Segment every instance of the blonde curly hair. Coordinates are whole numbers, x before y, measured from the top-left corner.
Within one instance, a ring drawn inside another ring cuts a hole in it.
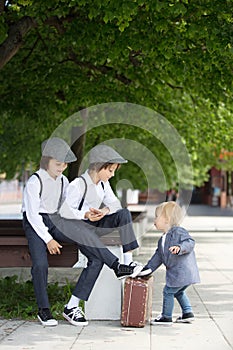
[[[164,202],[157,206],[155,210],[155,215],[157,216],[164,215],[167,220],[169,221],[169,225],[172,227],[173,226],[179,226],[183,219],[185,214],[183,210],[177,203],[173,201],[168,201],[170,202]]]

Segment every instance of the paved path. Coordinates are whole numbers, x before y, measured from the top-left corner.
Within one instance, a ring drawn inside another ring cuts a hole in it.
[[[193,324],[174,324],[170,326],[152,326],[148,324],[142,329],[120,327],[119,321],[91,321],[87,327],[77,328],[62,320],[56,328],[44,328],[37,322],[6,320],[0,320],[0,350],[7,350],[53,350],[72,350],[117,350],[125,348],[129,350],[203,350],[233,350],[233,261],[232,257],[233,239],[233,233],[232,216],[218,216],[217,220],[215,215],[216,230],[212,231],[206,229],[207,222],[203,230],[193,230],[192,235],[196,240],[196,252],[201,278],[201,284],[188,288],[188,293],[193,306],[196,319]],[[153,318],[161,312],[162,291],[165,273],[164,268],[160,268],[155,274],[153,302]],[[144,236],[142,249],[137,259],[145,263],[153,252],[159,235],[155,230],[151,230]],[[210,214],[207,216],[198,214],[195,218],[205,216],[208,223],[213,223],[213,218]],[[179,314],[179,309],[176,303],[174,314],[174,320]],[[191,226],[191,222],[187,219],[186,224]],[[224,231],[224,227],[228,227],[228,230]],[[223,224],[225,219],[227,223]]]

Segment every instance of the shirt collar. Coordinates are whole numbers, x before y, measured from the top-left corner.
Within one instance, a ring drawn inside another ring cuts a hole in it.
[[[43,179],[44,180],[49,180],[60,181],[60,180],[62,176],[62,174],[60,175],[55,179],[53,179],[45,169],[41,169],[41,167],[38,172],[39,174]]]
[[[87,187],[89,185],[99,186],[101,185],[101,181],[100,180],[98,184],[96,184],[94,183],[88,172],[88,168],[83,175],[82,175],[85,179],[87,183]]]

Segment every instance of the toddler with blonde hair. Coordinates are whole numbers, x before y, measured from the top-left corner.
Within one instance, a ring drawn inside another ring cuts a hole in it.
[[[156,270],[163,263],[166,267],[166,283],[163,290],[163,301],[162,314],[150,323],[153,325],[160,324],[172,325],[172,316],[174,305],[174,298],[176,298],[182,310],[182,315],[177,318],[176,322],[183,323],[189,323],[194,320],[194,316],[190,302],[185,292],[187,288],[192,284],[200,282],[199,274],[194,251],[195,242],[186,229],[179,226],[184,216],[182,208],[175,202],[170,201],[161,203],[155,210],[155,217],[154,224],[157,229],[162,231],[163,233],[158,242],[157,248],[151,258],[139,274],[139,276],[147,276]]]

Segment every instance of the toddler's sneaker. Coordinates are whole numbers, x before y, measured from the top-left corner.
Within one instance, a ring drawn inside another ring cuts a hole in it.
[[[122,279],[127,277],[131,277],[133,278],[137,276],[141,270],[142,270],[143,266],[138,265],[133,262],[132,261],[129,265],[119,264],[115,270],[114,271],[118,279]]]
[[[168,318],[161,315],[159,316],[149,323],[152,325],[172,325],[172,318]]]
[[[43,326],[57,326],[58,324],[57,320],[53,318],[53,317],[49,308],[40,308],[38,311],[37,317]]]
[[[69,309],[65,306],[63,314],[63,317],[73,325],[78,326],[84,326],[88,325],[88,321],[85,318],[85,316],[80,306]]]
[[[150,268],[144,267],[143,268],[139,274],[138,273],[138,277],[148,276],[152,274],[152,270]]]
[[[194,314],[191,312],[187,313],[185,313],[181,316],[176,319],[176,322],[179,323],[190,323],[194,321]]]
[[[130,277],[134,278],[139,276],[139,274],[142,270],[143,269],[143,265],[141,263],[137,262],[134,262],[134,261],[130,263],[129,266],[134,268],[133,273]]]

